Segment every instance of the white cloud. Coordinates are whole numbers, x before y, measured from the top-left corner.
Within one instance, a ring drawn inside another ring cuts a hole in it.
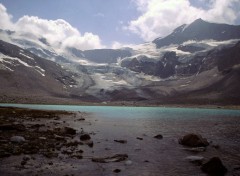
[[[0,28],[14,30],[18,32],[22,35],[24,35],[32,39],[36,39],[44,37],[52,46],[58,49],[62,49],[68,47],[75,47],[82,50],[100,48],[105,47],[101,43],[99,36],[89,32],[87,32],[82,35],[78,30],[79,29],[72,27],[69,23],[62,19],[52,20],[42,19],[35,16],[22,16],[15,24],[11,20],[11,15],[8,14],[6,8],[0,3]]]
[[[240,8],[240,4],[239,0],[209,0],[211,1],[202,0],[202,3],[207,3],[208,9],[204,9],[199,7],[194,7],[190,2],[190,0],[136,0],[137,9],[141,12],[141,15],[135,20],[130,21],[128,25],[122,29],[129,30],[134,33],[138,34],[140,37],[146,41],[149,41],[161,36],[165,36],[169,34],[175,28],[183,24],[190,23],[196,19],[199,18],[209,21],[221,23],[228,23],[233,24],[237,18],[240,18],[239,10]]]
[[[11,21],[12,16],[11,15],[7,13],[7,9],[0,3],[0,20],[1,18],[0,23],[0,28],[3,29],[12,29],[13,27],[13,25]]]

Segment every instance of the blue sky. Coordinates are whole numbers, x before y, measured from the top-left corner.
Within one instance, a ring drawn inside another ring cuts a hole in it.
[[[137,44],[152,40],[157,37],[164,36],[170,33],[173,29],[182,24],[191,22],[200,17],[206,20],[214,22],[234,24],[240,24],[240,16],[239,12],[240,7],[240,3],[235,0],[167,0],[55,0],[0,0],[0,3],[6,8],[6,12],[0,12],[1,13],[6,13],[10,16],[12,16],[11,23],[17,23],[25,15],[38,17],[39,19],[52,20],[63,19],[80,32],[79,37],[86,38],[85,33],[91,33],[91,37],[96,38],[92,41],[98,40],[98,44],[91,47],[112,47],[114,43],[118,46],[126,44]]]

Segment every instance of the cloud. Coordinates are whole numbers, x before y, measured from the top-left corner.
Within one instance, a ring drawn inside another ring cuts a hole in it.
[[[7,13],[7,9],[0,3],[0,20],[1,18],[0,23],[0,28],[3,29],[12,29],[13,27],[13,25],[11,21],[12,16],[11,15]]]
[[[205,7],[209,7],[206,9],[200,7],[196,7],[191,4],[190,0],[136,0],[135,2],[138,10],[141,14],[137,19],[130,21],[128,25],[123,27],[123,29],[131,31],[131,32],[139,35],[143,40],[148,41],[155,39],[155,38],[168,35],[173,29],[183,24],[190,23],[196,19],[199,18],[209,21],[221,23],[227,23],[234,24],[239,17],[240,19],[240,12],[239,14],[240,5],[239,0],[201,0]]]
[[[42,19],[38,17],[34,16],[24,16],[19,19],[14,24],[11,19],[11,15],[8,14],[6,8],[0,3],[0,28],[5,29],[15,30],[22,35],[32,39],[46,38],[48,42],[54,47],[58,49],[63,49],[69,47],[75,47],[82,50],[101,48],[105,47],[101,43],[99,36],[89,32],[87,32],[82,35],[78,30],[79,29],[72,27],[69,23],[62,19],[52,20]]]

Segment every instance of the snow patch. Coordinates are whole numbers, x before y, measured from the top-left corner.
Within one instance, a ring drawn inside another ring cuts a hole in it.
[[[34,60],[33,58],[24,54],[20,52],[19,54],[29,59]]]

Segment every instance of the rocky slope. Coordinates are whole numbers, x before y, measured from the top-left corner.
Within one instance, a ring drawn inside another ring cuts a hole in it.
[[[82,51],[75,48],[67,48],[64,50],[50,46],[45,38],[39,38],[37,41],[19,37],[12,31],[0,31],[0,35],[8,42],[1,41],[0,52],[1,55],[0,60],[1,81],[0,90],[2,95],[23,95],[28,97],[36,94],[56,98],[61,98],[74,99],[78,101],[112,101],[140,101],[148,103],[160,104],[169,103],[218,104],[240,104],[239,82],[240,42],[240,27],[224,24],[218,24],[210,23],[199,19],[188,25],[183,25],[175,29],[172,34],[165,37],[156,39],[152,42],[133,46],[116,50],[112,49],[103,49]]]

